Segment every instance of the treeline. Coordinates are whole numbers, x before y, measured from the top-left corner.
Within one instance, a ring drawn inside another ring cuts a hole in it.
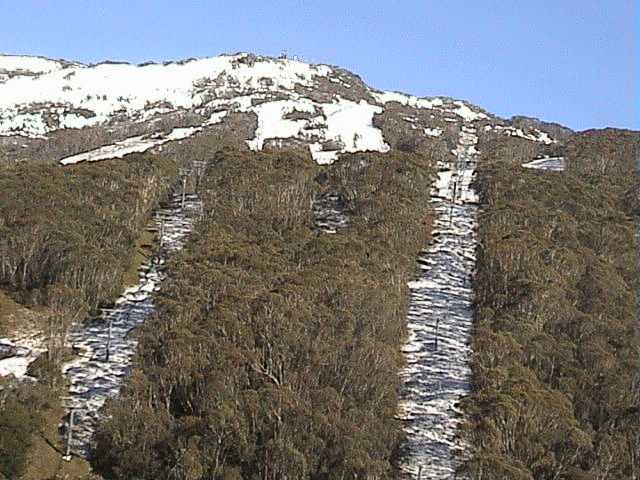
[[[324,170],[296,153],[244,153],[224,149],[209,166],[203,192],[206,214],[186,248],[168,264],[170,279],[160,296],[158,314],[142,328],[136,366],[121,397],[107,405],[107,419],[97,434],[93,458],[94,468],[109,479],[324,479],[387,478],[393,476],[393,461],[401,436],[401,424],[395,419],[408,293],[406,283],[413,272],[417,251],[427,243],[431,222],[427,205],[431,171],[425,158],[401,154],[362,154],[351,156]],[[333,236],[313,230],[312,199],[325,190],[336,190],[348,201],[351,225]]]
[[[633,183],[633,173],[639,168],[638,164],[640,151],[640,136],[637,132],[614,129],[606,129],[604,130],[590,130],[573,136],[568,139],[566,146],[566,153],[570,169],[584,174],[595,175],[629,176]]]
[[[478,174],[483,206],[479,228],[479,245],[476,284],[476,321],[473,364],[474,391],[465,406],[470,417],[466,429],[474,451],[464,470],[476,479],[569,480],[640,479],[640,341],[636,299],[639,271],[633,214],[639,213],[638,174],[633,170],[639,138],[607,132],[592,132],[569,139],[567,153],[570,169],[564,173],[531,171],[515,168],[510,159],[485,150],[485,161]]]

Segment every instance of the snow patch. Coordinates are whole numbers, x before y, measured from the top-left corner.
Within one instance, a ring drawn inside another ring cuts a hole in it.
[[[397,92],[386,91],[384,92],[372,92],[372,96],[380,103],[384,104],[392,102],[396,102],[402,105],[422,109],[430,109],[443,106],[445,102],[441,99],[436,97],[431,99],[425,98],[419,98],[415,96]]]
[[[551,171],[564,171],[566,166],[565,157],[545,157],[543,158],[534,160],[530,162],[523,164],[522,167],[532,169]]]
[[[93,150],[64,158],[59,163],[63,165],[68,165],[80,163],[85,161],[92,162],[110,159],[120,158],[133,153],[141,153],[155,147],[171,141],[175,141],[185,139],[202,130],[202,127],[183,127],[181,128],[175,128],[167,134],[159,133],[128,138],[114,144],[103,146]]]
[[[22,379],[27,377],[27,371],[29,366],[39,355],[45,351],[44,340],[42,334],[38,332],[26,332],[15,338],[0,338],[0,351],[7,350],[11,350],[12,355],[0,360],[0,377],[11,375],[18,379]]]
[[[506,135],[521,138],[528,140],[542,143],[546,145],[557,143],[557,141],[551,138],[549,134],[538,129],[534,129],[527,133],[523,129],[510,126],[492,125],[488,125],[484,127],[485,132],[494,131]]]
[[[248,146],[253,150],[262,150],[265,139],[272,138],[287,138],[300,136],[302,130],[308,122],[304,120],[295,120],[285,119],[284,116],[295,110],[310,113],[314,113],[314,108],[313,103],[309,100],[301,99],[296,101],[288,100],[263,103],[252,108],[251,111],[255,112],[258,118],[258,126],[253,140],[247,141]]]
[[[347,152],[368,151],[387,152],[391,148],[385,142],[381,130],[373,126],[373,115],[382,112],[383,108],[366,103],[363,99],[358,103],[346,100],[341,100],[336,103],[320,105],[326,117],[326,126],[325,139],[329,140],[342,141],[346,147],[342,150]]]
[[[438,137],[442,135],[443,131],[441,128],[424,128],[424,133],[428,136],[434,137]]]
[[[464,121],[469,122],[488,118],[488,116],[481,112],[476,112],[472,110],[469,106],[460,101],[457,101],[453,104],[457,107],[450,110],[452,112],[461,117]]]

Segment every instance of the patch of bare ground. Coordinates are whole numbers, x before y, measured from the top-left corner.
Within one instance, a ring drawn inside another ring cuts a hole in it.
[[[84,459],[74,456],[69,460],[65,460],[65,446],[59,431],[59,425],[65,412],[58,404],[42,412],[45,421],[37,434],[33,438],[33,442],[27,453],[27,461],[25,472],[19,480],[98,480],[102,478],[93,472],[89,463]]]

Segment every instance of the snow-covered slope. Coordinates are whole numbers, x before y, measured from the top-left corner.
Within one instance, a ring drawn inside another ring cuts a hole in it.
[[[10,55],[0,55],[0,84],[14,77],[27,76],[33,77],[38,75],[61,70],[72,65],[80,66],[80,64],[73,64],[58,60],[52,60],[41,57]]]
[[[479,108],[462,101],[445,98],[422,98],[395,92],[381,92],[367,86],[354,74],[333,66],[309,64],[284,58],[277,59],[246,54],[238,54],[160,64],[133,65],[122,63],[104,63],[92,66],[32,57],[0,56],[0,136],[20,135],[24,137],[43,138],[55,130],[113,125],[159,118],[170,113],[189,112],[201,119],[201,128],[225,122],[228,114],[234,112],[245,114],[257,124],[253,137],[244,139],[251,150],[304,144],[319,163],[332,162],[342,152],[371,151],[385,152],[391,148],[381,129],[375,126],[375,118],[386,112],[392,103],[410,112],[428,111],[430,116],[414,115],[405,118],[405,128],[422,132],[423,137],[438,137],[448,123],[483,122],[484,127],[492,128],[495,118]],[[522,131],[522,136],[532,140],[552,141],[547,134]]]
[[[526,163],[521,166],[525,168],[540,170],[559,171],[564,171],[566,167],[565,166],[565,157],[544,157]]]
[[[473,296],[472,279],[475,268],[477,239],[476,232],[476,220],[479,198],[473,186],[478,154],[476,129],[468,124],[461,129],[456,150],[456,158],[449,162],[441,162],[431,198],[433,209],[437,215],[432,242],[419,257],[420,273],[417,279],[409,284],[411,293],[407,324],[409,336],[403,350],[408,364],[402,373],[403,384],[400,393],[400,417],[404,423],[406,435],[400,467],[403,479],[443,480],[456,478],[456,471],[462,461],[466,447],[464,438],[460,435],[459,426],[462,420],[460,402],[469,392],[471,387],[470,359],[472,354],[470,340],[473,321]]]
[[[75,325],[67,336],[67,345],[80,352],[74,359],[63,366],[63,372],[69,383],[69,392],[63,399],[63,405],[75,413],[75,426],[71,446],[74,453],[84,456],[88,454],[95,428],[102,417],[101,409],[107,399],[117,396],[122,385],[129,373],[131,363],[138,341],[131,332],[145,322],[156,310],[155,295],[166,275],[164,268],[166,259],[172,254],[182,249],[193,228],[194,218],[199,214],[202,204],[198,196],[190,193],[183,203],[181,195],[174,194],[168,207],[156,211],[154,217],[155,228],[159,231],[161,251],[140,268],[138,284],[126,289],[116,301],[113,308],[101,310],[99,316],[92,320]]]

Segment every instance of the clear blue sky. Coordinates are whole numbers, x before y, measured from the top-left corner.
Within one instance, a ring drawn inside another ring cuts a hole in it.
[[[367,83],[377,88],[398,90],[419,95],[445,95],[469,100],[501,116],[524,114],[582,129],[609,126],[640,129],[640,99],[638,81],[638,33],[640,21],[636,0],[316,0],[173,1],[113,0],[0,0],[0,52],[39,55],[93,62],[109,59],[137,62],[207,56],[244,51],[275,56],[284,50],[312,62],[340,65],[361,75]]]

